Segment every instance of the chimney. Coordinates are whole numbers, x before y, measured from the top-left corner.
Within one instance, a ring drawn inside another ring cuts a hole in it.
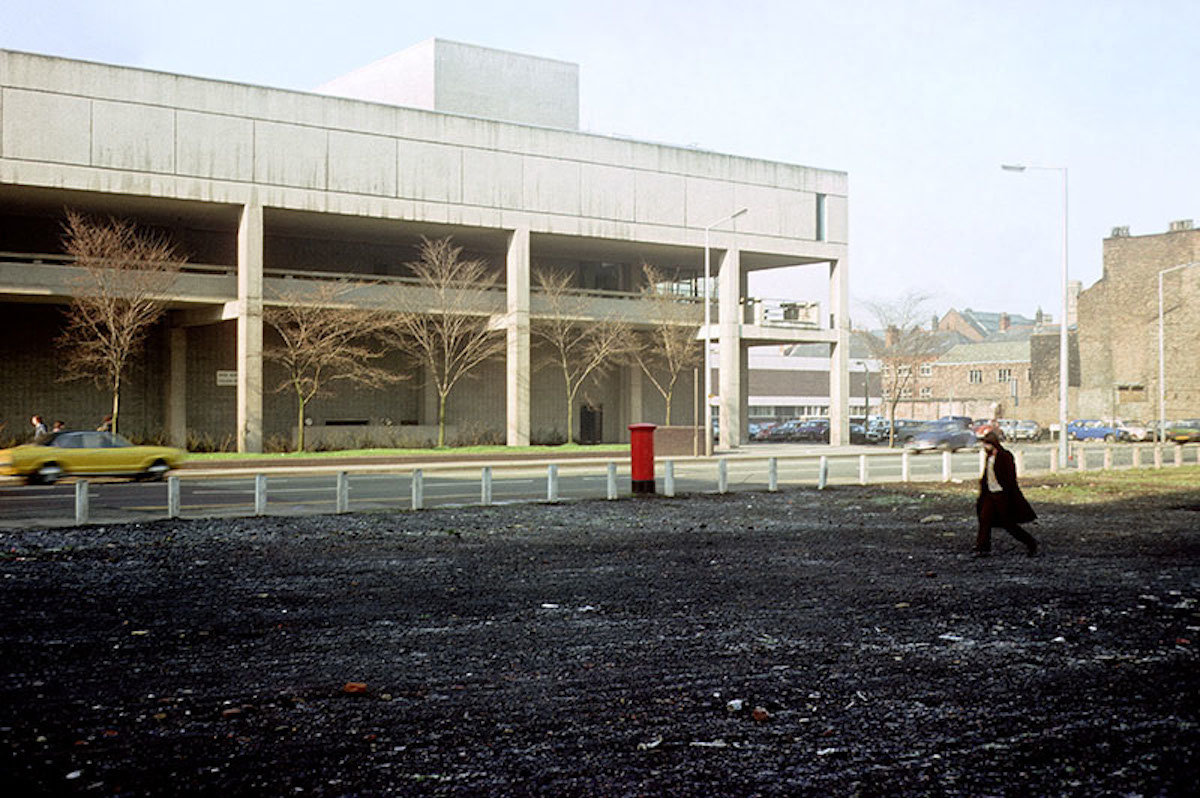
[[[1129,226],[1120,226],[1116,227],[1113,227],[1111,233],[1111,238],[1125,238],[1130,237],[1130,230]]]
[[[1170,232],[1180,232],[1192,230],[1194,226],[1192,219],[1185,219],[1170,222],[1168,230]]]
[[[885,346],[890,349],[895,347],[899,344],[900,332],[898,328],[894,325],[889,325],[886,330],[885,335]]]
[[[999,331],[1002,333],[1008,333],[1011,327],[1011,322],[1009,314],[1005,312],[1001,312],[999,319]]]

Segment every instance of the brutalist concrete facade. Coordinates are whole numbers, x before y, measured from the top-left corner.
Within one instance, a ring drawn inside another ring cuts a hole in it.
[[[548,312],[530,276],[541,266],[566,267],[589,293],[593,318],[616,314],[645,325],[649,309],[636,297],[642,261],[667,269],[693,288],[692,305],[700,323],[706,227],[711,239],[714,308],[711,337],[720,342],[719,413],[724,447],[744,441],[748,411],[747,348],[762,343],[819,343],[829,347],[834,440],[846,437],[848,287],[847,175],[839,172],[593,135],[570,129],[570,107],[561,121],[535,125],[453,113],[202,79],[0,50],[0,258],[0,351],[8,376],[0,392],[0,411],[10,431],[24,428],[30,412],[71,414],[79,425],[103,413],[109,399],[86,385],[57,383],[49,374],[21,370],[29,349],[52,362],[59,314],[72,292],[74,266],[54,259],[64,207],[119,217],[171,234],[193,264],[172,289],[168,320],[155,334],[142,367],[148,375],[142,395],[125,397],[126,429],[144,437],[235,439],[242,450],[258,451],[267,439],[295,434],[291,399],[273,391],[279,376],[262,354],[272,340],[261,315],[300,282],[347,276],[401,285],[420,238],[448,236],[498,271],[504,291],[479,296],[479,307],[507,337],[507,353],[451,398],[450,423],[472,435],[518,445],[560,434],[566,408],[549,370],[540,370],[529,328]],[[410,364],[394,363],[411,378],[387,393],[343,391],[310,407],[314,428],[346,423],[417,428],[431,425],[431,394]],[[819,324],[774,326],[751,313],[746,288],[749,271],[795,265],[823,270],[830,286]],[[623,440],[628,422],[657,420],[656,394],[633,368],[623,366],[585,389],[585,400],[603,415],[603,440]],[[692,401],[681,401],[672,415],[690,422]]]

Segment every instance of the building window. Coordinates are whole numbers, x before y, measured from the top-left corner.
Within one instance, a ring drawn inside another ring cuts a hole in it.
[[[827,213],[826,194],[816,193],[815,218],[815,241],[825,241],[827,233]]]
[[[924,399],[932,398],[932,387],[921,387],[920,390],[920,397]]]
[[[969,372],[969,384],[982,384],[982,370],[978,369],[971,369]]]
[[[997,370],[997,382],[1002,383],[1010,382],[1012,378],[1012,370],[1009,368],[1002,368]]]
[[[925,362],[920,365],[920,375],[925,377],[932,376],[933,372],[933,368],[931,363]]]
[[[909,376],[911,373],[911,369],[909,365],[899,365],[897,368],[897,375],[901,377]]]
[[[900,398],[905,399],[912,397],[912,390],[909,386],[901,389],[900,394]]]

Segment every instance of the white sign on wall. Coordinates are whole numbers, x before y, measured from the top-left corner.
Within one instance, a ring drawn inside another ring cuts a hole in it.
[[[219,387],[236,387],[237,383],[237,370],[216,370],[216,385]]]

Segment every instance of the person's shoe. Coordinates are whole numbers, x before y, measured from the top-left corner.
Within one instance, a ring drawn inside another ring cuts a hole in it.
[[[1040,548],[1038,543],[1035,540],[1027,549],[1027,556],[1032,558],[1039,556]]]

